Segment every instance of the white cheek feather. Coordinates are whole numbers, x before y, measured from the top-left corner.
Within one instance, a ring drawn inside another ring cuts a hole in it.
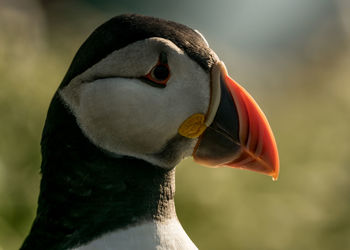
[[[149,160],[154,163],[159,163],[158,159],[151,159],[150,155],[160,152],[169,140],[177,135],[179,126],[190,116],[195,113],[206,113],[209,103],[210,88],[209,75],[177,47],[169,41],[161,38],[152,38],[144,41],[137,42],[130,46],[115,52],[72,80],[70,84],[60,91],[61,96],[68,105],[77,119],[79,125],[84,133],[92,142],[100,147],[117,154],[133,156]],[[146,74],[157,62],[160,51],[167,53],[171,76],[166,88],[153,87],[137,78]],[[187,154],[191,154],[191,150],[185,149]]]
[[[114,232],[108,233],[80,247],[73,249],[76,250],[112,250],[116,249],[125,250],[140,250],[138,249],[147,250],[194,250],[198,249],[190,239],[182,227],[177,218],[173,218],[162,222],[147,222],[125,229],[118,230]]]
[[[176,119],[176,113],[171,116],[173,122],[168,122],[169,115],[164,106],[170,106],[160,89],[150,87],[136,79],[114,78],[108,78],[95,81],[81,86],[80,98],[80,105],[75,108],[79,124],[85,132],[95,143],[112,152],[126,154],[148,154],[156,152],[160,150],[163,143],[171,138],[177,132]],[[173,110],[169,108],[169,113]]]

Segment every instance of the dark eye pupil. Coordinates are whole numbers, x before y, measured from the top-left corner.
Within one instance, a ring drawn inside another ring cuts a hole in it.
[[[169,75],[169,71],[168,67],[167,67],[164,65],[159,65],[155,67],[153,73],[154,77],[159,80],[165,80],[167,79]]]

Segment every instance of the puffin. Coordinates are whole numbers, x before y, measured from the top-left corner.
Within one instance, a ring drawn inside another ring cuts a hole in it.
[[[35,249],[56,250],[73,249],[77,250],[138,249],[148,250],[155,249],[197,249],[182,227],[177,217],[174,203],[175,187],[175,167],[184,158],[191,157],[200,165],[215,167],[227,167],[251,170],[270,176],[276,181],[279,173],[279,161],[276,143],[270,126],[263,112],[247,91],[230,77],[224,64],[210,47],[202,34],[198,31],[176,22],[134,14],[125,14],[114,17],[97,28],[78,49],[67,72],[52,99],[48,110],[41,141],[41,179],[36,216],[29,232],[20,249],[24,250]]]

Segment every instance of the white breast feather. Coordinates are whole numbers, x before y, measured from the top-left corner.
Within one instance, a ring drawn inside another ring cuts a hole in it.
[[[73,250],[116,250],[114,249],[123,250],[193,250],[198,249],[187,235],[177,218],[173,218],[164,222],[145,222],[139,225],[115,231],[115,232],[108,233],[97,239],[87,244]]]

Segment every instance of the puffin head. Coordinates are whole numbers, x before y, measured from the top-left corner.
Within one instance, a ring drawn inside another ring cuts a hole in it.
[[[172,169],[185,157],[192,156],[199,164],[213,167],[222,166],[236,167],[257,171],[271,176],[277,180],[279,168],[277,147],[269,125],[263,113],[250,95],[239,85],[229,77],[224,64],[210,47],[202,35],[197,31],[180,24],[155,18],[133,15],[123,15],[114,18],[97,28],[78,51],[64,79],[57,92],[58,97],[68,112],[72,114],[83,135],[95,146],[114,157],[127,156],[141,159],[161,168]]]
[[[71,249],[101,237],[108,233],[151,221],[151,226],[155,231],[145,232],[158,246],[162,244],[155,235],[164,236],[174,244],[173,228],[177,228],[177,238],[183,247],[184,241],[191,249],[195,248],[176,219],[174,200],[175,189],[174,168],[183,158],[191,156],[200,164],[214,167],[224,166],[248,169],[272,176],[277,180],[279,168],[277,148],[271,129],[264,115],[252,97],[239,85],[229,77],[224,64],[209,47],[207,42],[199,32],[180,24],[155,18],[136,15],[121,15],[110,20],[97,28],[81,46],[71,64],[49,107],[42,138],[42,175],[37,214],[30,233],[20,249]],[[163,233],[158,224],[169,220],[175,223],[169,227],[172,233]],[[117,245],[113,244],[113,249],[126,242],[117,240]]]

